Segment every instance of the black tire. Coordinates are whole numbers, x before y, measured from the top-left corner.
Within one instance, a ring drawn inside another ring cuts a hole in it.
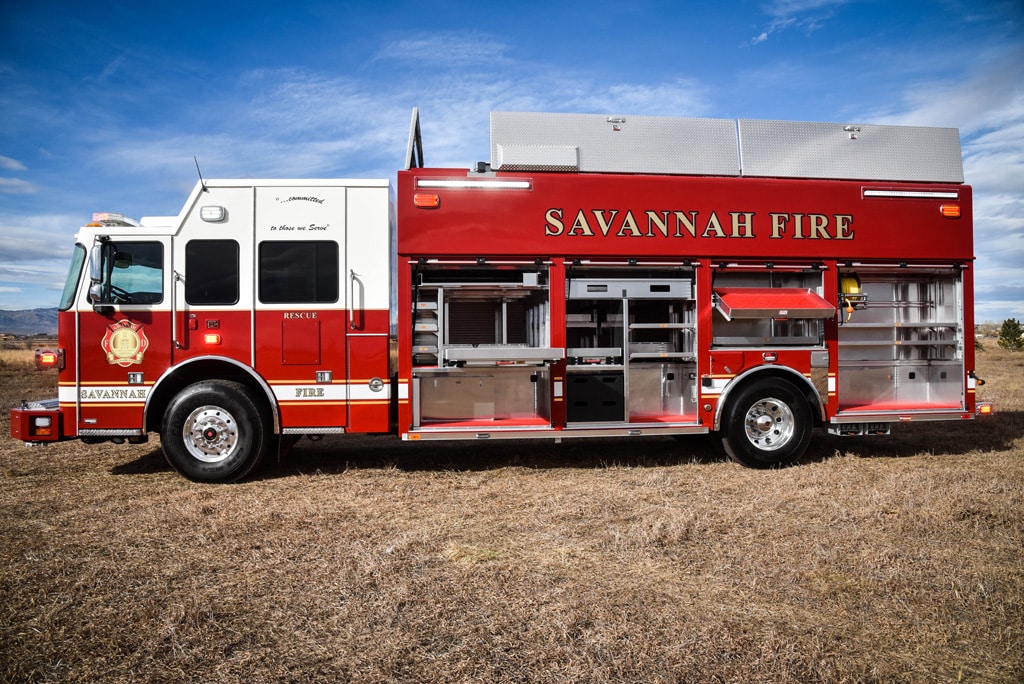
[[[165,412],[161,433],[162,447],[168,463],[177,471],[190,480],[210,483],[235,482],[247,476],[259,465],[272,442],[269,428],[250,392],[241,384],[229,381],[201,381],[187,387],[173,399]]]
[[[790,383],[775,379],[757,380],[740,389],[737,395],[730,399],[723,415],[720,437],[721,448],[729,458],[747,467],[762,468],[780,467],[793,463],[803,455],[811,439],[812,429],[811,407],[805,397]]]

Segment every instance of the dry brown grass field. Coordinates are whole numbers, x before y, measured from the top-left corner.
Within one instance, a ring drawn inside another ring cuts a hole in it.
[[[207,486],[186,482],[166,466],[156,441],[137,446],[67,444],[29,449],[9,438],[7,406],[55,393],[55,376],[29,371],[27,351],[0,354],[0,680],[19,682],[1024,682],[1024,355],[993,351],[980,354],[981,398],[996,402],[997,415],[965,424],[903,424],[889,437],[839,439],[817,433],[808,456],[796,467],[763,473],[719,460],[702,440],[643,439],[615,441],[413,444],[386,437],[301,441],[285,462],[271,464],[255,478],[237,485]]]

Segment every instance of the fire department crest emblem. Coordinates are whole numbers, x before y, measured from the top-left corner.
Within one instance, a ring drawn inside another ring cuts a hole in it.
[[[126,319],[122,319],[107,326],[101,345],[105,353],[108,364],[126,367],[142,363],[145,352],[149,346],[149,342],[143,329],[143,325],[134,323]]]

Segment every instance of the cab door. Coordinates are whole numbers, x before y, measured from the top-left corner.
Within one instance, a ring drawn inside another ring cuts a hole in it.
[[[175,277],[173,302],[176,317],[172,347],[173,363],[178,364],[203,357],[228,358],[249,366],[253,365],[253,219],[253,191],[251,186],[228,187],[216,185],[203,192],[201,210],[190,212],[173,240]]]
[[[347,188],[346,266],[347,347],[348,373],[346,388],[349,430],[359,432],[387,432],[390,428],[390,406],[392,389],[390,362],[391,235],[390,189],[386,182],[365,181],[365,185]]]
[[[346,388],[347,366],[346,258],[345,251],[346,198],[345,187],[321,185],[287,185],[255,187],[255,242],[254,261],[255,281],[254,324],[256,369],[269,384],[279,405],[282,431],[300,434],[331,432],[344,428],[348,421]]]
[[[170,237],[108,234],[100,234],[90,248],[89,283],[79,295],[77,332],[78,370],[76,378],[77,426],[79,436],[111,437],[141,435],[144,408],[148,391],[171,363],[173,258]]]

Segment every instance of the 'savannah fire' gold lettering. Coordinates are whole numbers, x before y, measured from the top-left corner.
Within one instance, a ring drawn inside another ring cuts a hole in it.
[[[544,235],[548,237],[623,238],[757,239],[759,232],[770,239],[853,240],[856,235],[852,226],[854,219],[852,214],[784,213],[770,212],[766,221],[758,221],[756,212],[732,211],[721,217],[714,211],[707,213],[679,210],[646,210],[641,213],[616,209],[580,209],[567,212],[563,207],[551,207],[545,212]]]

